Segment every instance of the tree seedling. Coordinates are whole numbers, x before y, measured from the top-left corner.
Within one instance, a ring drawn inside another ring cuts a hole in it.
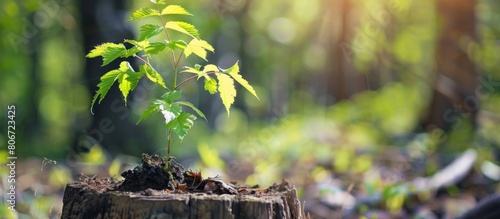
[[[102,57],[102,67],[119,58],[135,57],[140,61],[139,69],[134,69],[128,61],[122,61],[118,68],[105,73],[101,78],[91,104],[91,112],[95,102],[100,103],[114,83],[118,82],[118,86],[124,98],[125,104],[127,104],[127,97],[131,91],[135,89],[138,83],[144,76],[166,91],[160,98],[150,100],[151,104],[140,116],[138,123],[159,111],[163,115],[167,132],[167,158],[170,158],[170,151],[172,135],[176,135],[181,141],[188,133],[197,117],[191,113],[184,111],[186,107],[191,109],[195,113],[206,120],[205,115],[189,101],[182,101],[181,87],[194,79],[203,81],[205,90],[212,94],[219,93],[228,116],[236,95],[235,80],[253,95],[258,98],[254,89],[239,73],[238,61],[228,69],[224,69],[212,64],[207,64],[203,66],[197,64],[192,67],[185,67],[179,72],[179,63],[183,56],[187,58],[194,55],[206,61],[207,52],[214,52],[214,48],[207,42],[201,38],[195,26],[187,22],[173,19],[179,15],[192,16],[186,9],[178,5],[167,5],[165,0],[151,0],[155,7],[138,9],[130,16],[129,21],[150,17],[157,17],[161,24],[145,24],[141,26],[138,40],[125,39],[123,43],[114,43],[108,42],[97,46],[87,54],[87,58]],[[150,62],[152,56],[159,56],[164,55],[173,63],[173,71],[160,74]],[[153,42],[149,39],[161,33],[166,34],[164,41]],[[193,74],[180,82],[178,78],[180,73]],[[180,32],[181,39],[173,39],[171,31]],[[164,76],[172,74],[173,80],[165,84]],[[127,50],[126,44],[130,46]],[[166,167],[168,171],[168,161]]]

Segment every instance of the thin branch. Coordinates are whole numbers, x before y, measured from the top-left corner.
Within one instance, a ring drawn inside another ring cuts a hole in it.
[[[183,84],[197,77],[198,77],[198,75],[194,75],[184,80],[177,85],[174,89],[175,90]],[[206,73],[208,75],[218,73],[214,71],[210,71]]]
[[[181,59],[183,54],[185,53],[182,51],[180,52],[182,53],[180,53],[176,63],[175,64],[176,68],[180,62]]]
[[[133,57],[137,58],[143,62],[148,65],[152,68],[152,65],[148,62],[150,61],[145,60],[145,59],[135,54],[134,53]]]
[[[184,80],[177,85],[174,89],[175,90],[180,86],[185,83],[197,77],[197,75],[194,75]]]
[[[153,67],[148,61],[141,57],[135,54],[134,53],[133,57],[137,58],[146,64],[153,69],[154,69]],[[164,87],[170,92],[171,90],[166,86]]]

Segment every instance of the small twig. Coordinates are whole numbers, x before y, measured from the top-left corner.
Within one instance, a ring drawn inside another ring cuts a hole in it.
[[[185,52],[181,51],[178,58],[177,57],[177,62],[175,64],[176,68],[177,68],[180,61],[182,57],[182,56],[184,53]]]
[[[137,58],[143,62],[151,67],[152,67],[150,63],[146,60],[139,56],[135,54],[134,53],[133,57]]]
[[[196,76],[197,78],[197,75],[193,75],[195,76],[192,76],[184,80],[177,85],[174,89],[175,90],[180,86],[185,83],[195,78]]]
[[[354,183],[350,183],[350,184],[347,189],[346,192],[346,193],[350,194],[350,193],[354,186]],[[342,218],[345,205],[345,202],[343,202],[340,210],[340,218]]]
[[[183,84],[199,76],[197,75],[193,75],[195,76],[192,76],[184,80],[177,85],[174,89],[175,90]],[[218,73],[214,71],[210,71],[206,73],[208,75]]]
[[[58,163],[54,160],[51,160],[46,158],[45,156],[44,159],[42,162],[42,166],[40,171],[43,171],[43,168],[48,164],[55,165]]]

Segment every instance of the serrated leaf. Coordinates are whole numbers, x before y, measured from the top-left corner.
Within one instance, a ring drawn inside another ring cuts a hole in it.
[[[207,50],[213,52],[214,52],[214,48],[207,42],[203,40],[196,39],[192,39],[187,46],[184,51],[184,53],[186,56],[187,57],[192,54],[194,53],[194,54],[203,59],[206,60]]]
[[[98,99],[98,103],[100,103],[106,95],[109,90],[114,83],[118,78],[121,72],[121,71],[117,69],[109,71],[100,78],[100,83],[96,86],[98,86],[98,89],[92,100],[91,107],[91,113],[94,104]]]
[[[120,57],[125,54],[127,50],[123,44],[119,43],[118,44],[114,43],[105,43],[95,47],[95,48],[88,53],[86,57],[91,58],[97,57],[98,56],[102,56],[103,58],[103,64],[100,66],[104,66],[108,64],[112,61]]]
[[[120,63],[120,68],[108,72],[100,78],[101,82],[97,85],[98,89],[93,99],[91,105],[91,112],[95,102],[99,99],[99,103],[101,102],[115,81],[119,81],[119,88],[124,98],[126,104],[127,97],[130,91],[134,89],[142,75],[141,73],[134,72],[129,62],[124,61]]]
[[[151,115],[159,111],[159,106],[163,104],[158,102],[152,101],[152,103],[147,109],[143,111],[142,116],[141,114],[140,118],[136,124],[136,125],[140,123],[142,121],[146,119]],[[160,101],[162,100],[158,100],[156,101]]]
[[[194,38],[199,38],[199,34],[197,29],[196,29],[194,25],[185,22],[177,21],[170,21],[165,24],[165,28],[174,30],[179,32],[190,36]]]
[[[131,90],[133,90],[137,85],[139,80],[142,76],[142,74],[134,71],[129,62],[123,61],[120,65],[119,69],[118,70],[120,71],[120,75],[118,76],[119,88],[123,95],[125,104],[127,103],[127,97]]]
[[[179,101],[174,103],[175,104],[177,104],[189,107],[194,111],[201,117],[205,119],[206,122],[207,120],[206,116],[200,111],[202,110],[200,110],[191,103],[183,101]]]
[[[164,50],[167,46],[167,44],[162,42],[152,42],[154,43],[150,43],[150,45],[145,48],[145,52],[148,54],[155,54],[155,55]]]
[[[176,134],[179,138],[182,141],[185,136],[186,136],[188,132],[192,127],[196,118],[195,116],[189,113],[183,112],[181,112],[179,116],[178,116],[167,124],[166,126]]]
[[[223,105],[224,105],[229,117],[229,112],[230,106],[234,103],[235,95],[236,97],[236,92],[234,84],[234,80],[226,74],[218,73],[216,73],[216,74],[218,81],[218,90],[220,94],[220,96],[222,100]]]
[[[174,114],[174,112],[172,112],[170,108],[165,109],[165,106],[160,104],[159,109],[164,118],[165,122],[165,124],[167,124],[174,119],[180,114]],[[169,106],[168,104],[167,106]]]
[[[211,94],[213,94],[217,92],[217,81],[215,79],[211,78],[207,79],[206,78],[204,85],[204,89],[210,93]]]
[[[235,80],[253,95],[258,99],[260,99],[259,98],[256,93],[252,86],[239,74],[239,69],[238,60],[233,66],[223,71],[227,73]]]
[[[159,25],[150,24],[146,24],[140,27],[140,33],[138,39],[140,41],[151,38],[159,33],[164,30],[164,27]]]
[[[180,99],[181,97],[181,92],[176,90],[172,90],[174,91],[165,92],[167,93],[163,94],[161,98],[167,102],[168,104],[172,104],[175,101]]]
[[[151,16],[160,15],[160,14],[157,10],[150,8],[142,8],[133,12],[132,16],[128,19],[131,20],[133,20],[147,17]]]
[[[182,7],[178,5],[169,5],[162,10],[161,15],[171,15],[175,14],[182,15],[188,15],[193,16],[187,10]]]
[[[159,73],[150,66],[146,64],[142,64],[144,65],[140,65],[139,68],[141,73],[146,75],[148,79],[164,88],[166,88],[163,78]]]
[[[167,105],[169,110],[176,116],[180,115],[180,114],[182,111],[182,107],[180,105],[173,103],[174,104]]]

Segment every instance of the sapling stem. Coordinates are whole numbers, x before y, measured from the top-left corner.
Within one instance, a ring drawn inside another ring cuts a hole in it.
[[[167,160],[166,165],[165,167],[168,172],[169,169],[169,163],[170,155],[171,139],[171,130],[169,130],[167,136]]]
[[[177,82],[178,66],[182,53],[181,54],[177,60],[176,59],[174,50],[171,50],[172,63],[174,64],[174,77],[172,89],[174,91],[177,86]],[[168,134],[167,139],[168,143],[167,144],[167,158],[166,169],[168,172],[170,155],[171,139],[171,135],[172,131],[170,130],[168,130]],[[164,29],[168,41],[170,42],[171,40],[170,36],[167,30],[167,28]],[[163,16],[159,15],[160,19],[163,26],[167,25],[166,24],[165,19],[164,21]],[[160,9],[160,4],[157,4],[158,11],[162,11]]]

